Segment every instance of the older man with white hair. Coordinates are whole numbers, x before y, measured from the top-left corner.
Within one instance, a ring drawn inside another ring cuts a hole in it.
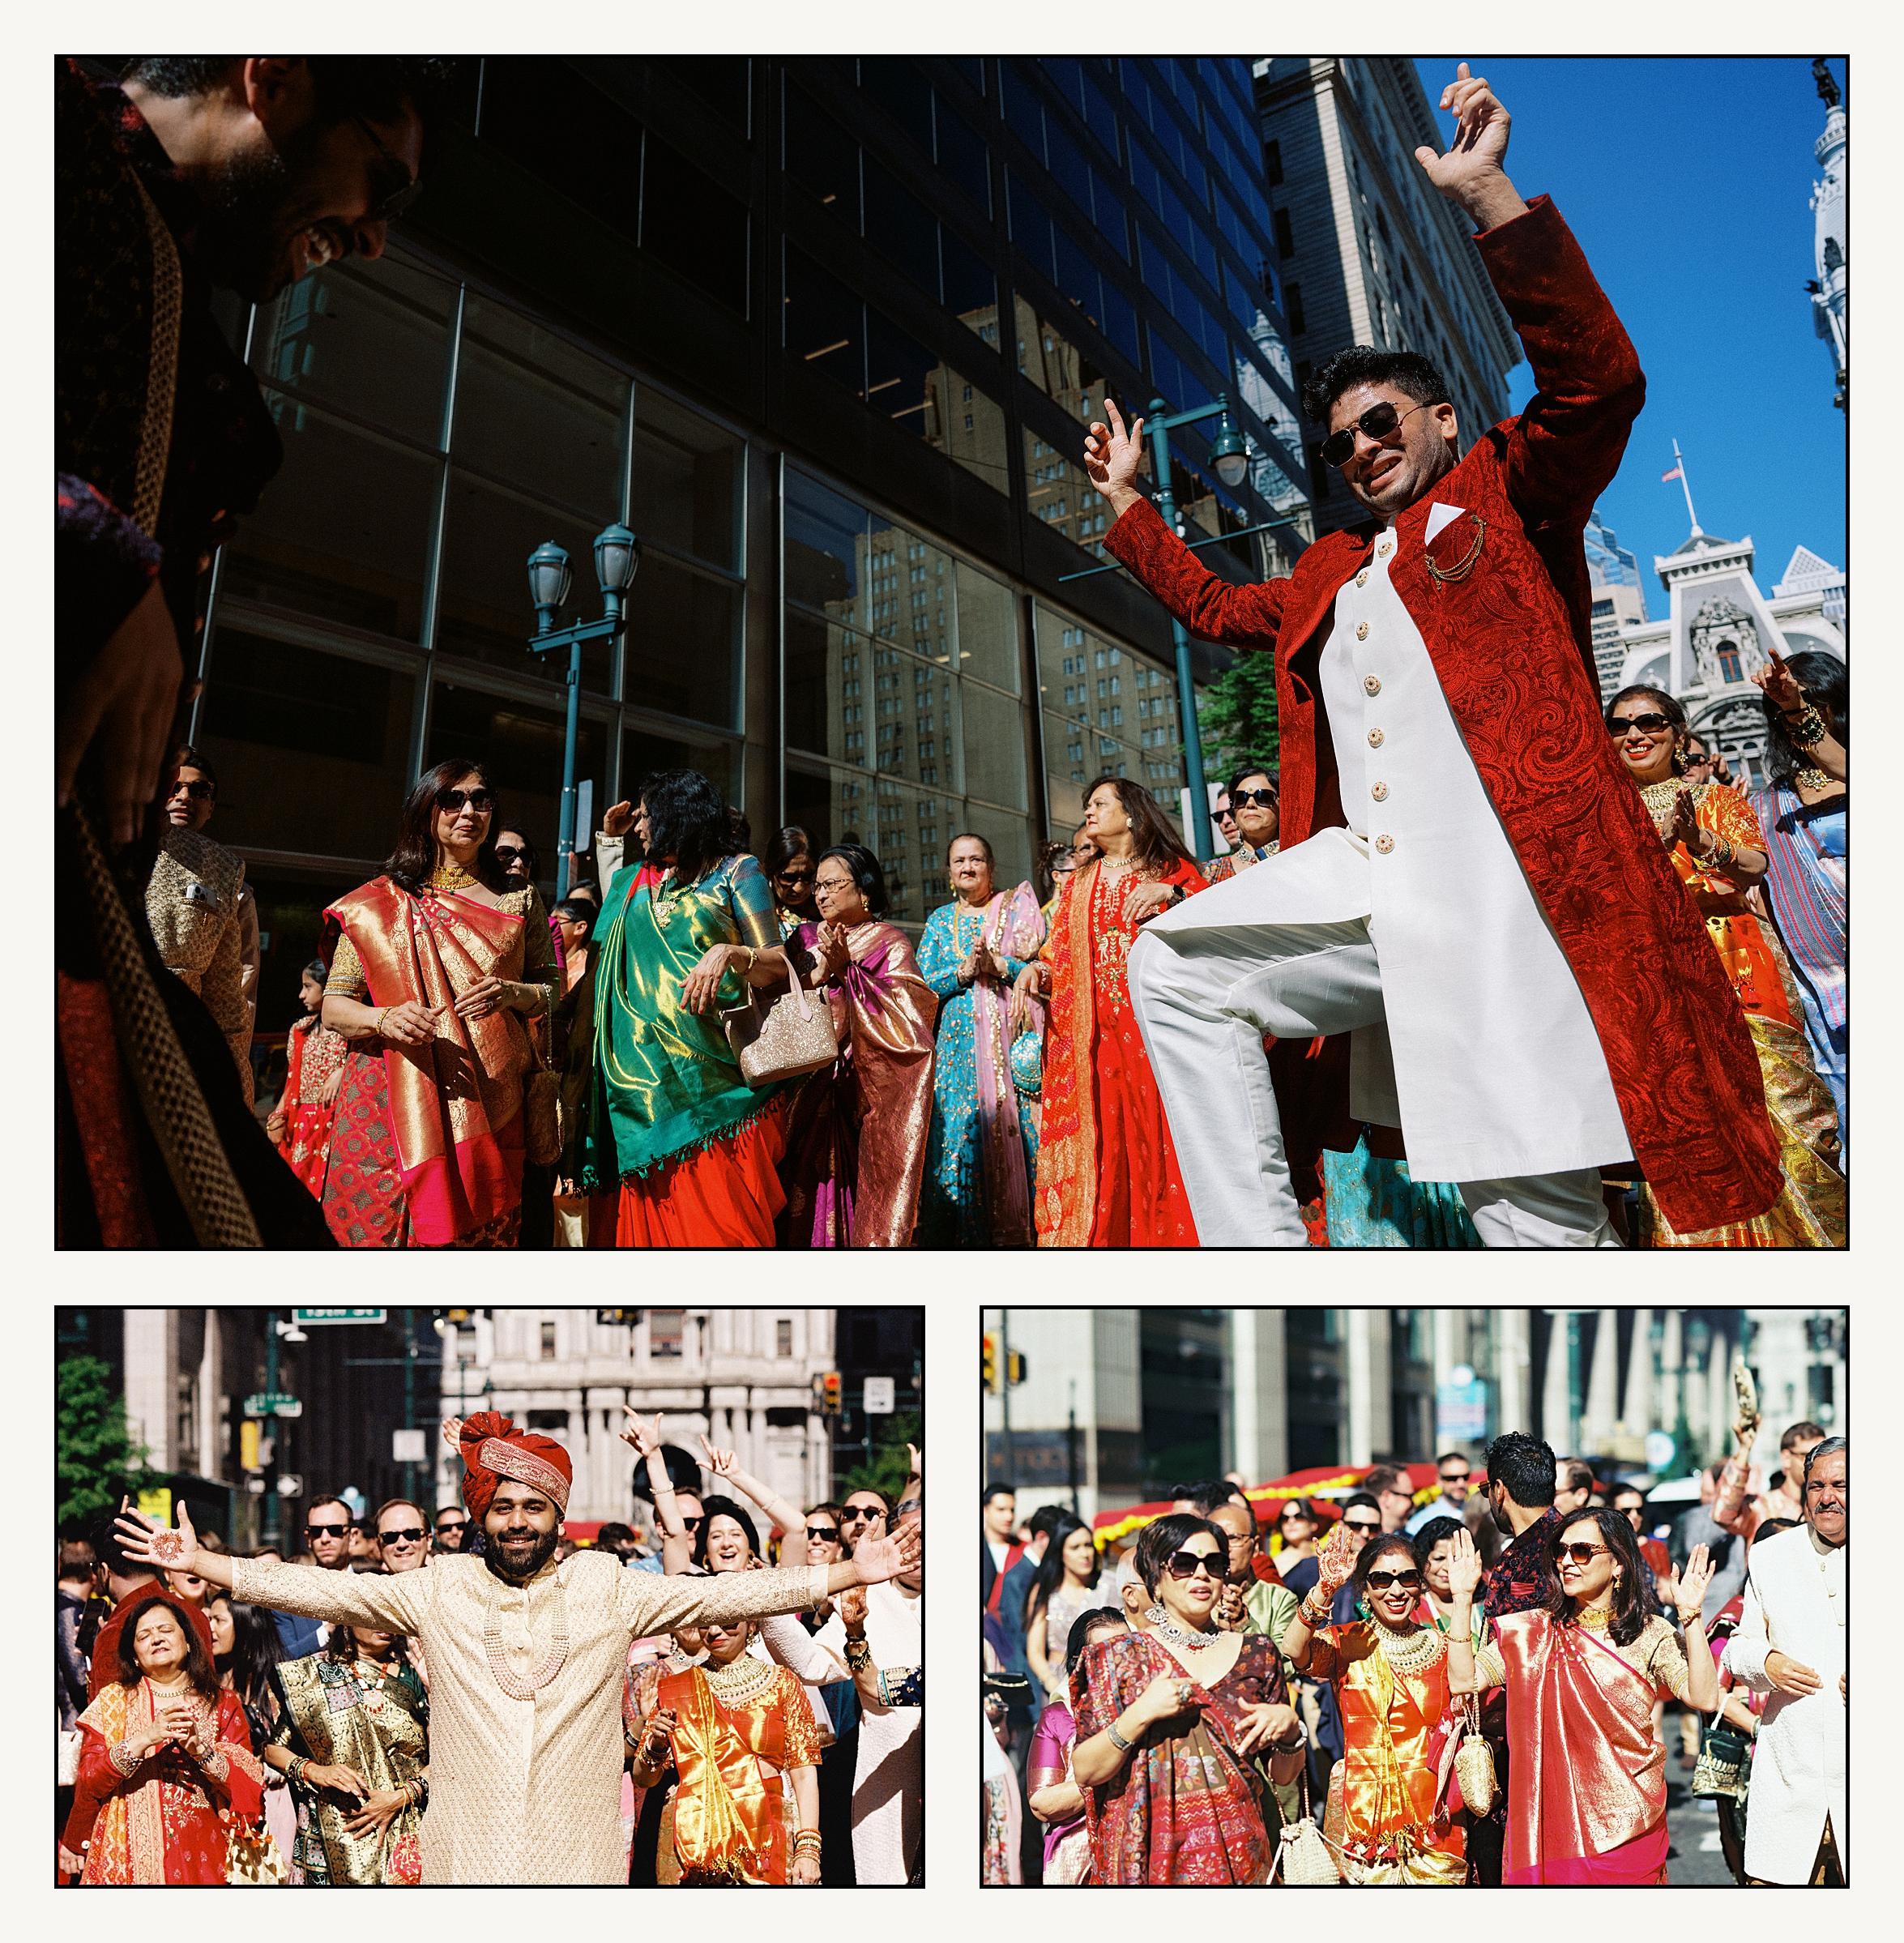
[[[1770,1695],[1757,1736],[1744,1860],[1748,1877],[1755,1884],[1838,1885],[1848,1877],[1846,1779],[1848,1691],[1846,1595],[1848,1542],[1848,1441],[1833,1437],[1817,1445],[1805,1459],[1803,1492],[1806,1522],[1753,1545],[1740,1626],[1725,1650],[1724,1667],[1754,1690]]]

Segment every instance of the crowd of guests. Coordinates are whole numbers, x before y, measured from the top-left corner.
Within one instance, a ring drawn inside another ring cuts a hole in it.
[[[263,1111],[269,1134],[344,1246],[1184,1246],[1197,1236],[1124,968],[1139,927],[1154,914],[1277,852],[1278,775],[1245,762],[1216,805],[1228,852],[1200,867],[1147,790],[1118,776],[1093,781],[1072,840],[1045,847],[1035,882],[1001,883],[989,840],[961,832],[947,846],[951,902],[930,912],[917,945],[893,920],[881,860],[856,839],[828,846],[791,826],[754,856],[747,823],[698,772],[662,771],[608,814],[594,845],[600,874],[545,910],[534,845],[510,824],[480,762],[448,759],[412,789],[385,872],[326,911],[325,955],[306,966],[282,1091]],[[1849,688],[1842,664],[1816,654],[1763,669],[1772,781],[1749,800],[1666,693],[1629,687],[1607,704],[1607,728],[1726,967],[1757,1049],[1784,1167],[1782,1194],[1766,1215],[1717,1232],[1676,1235],[1630,1165],[1603,1170],[1614,1228],[1635,1245],[1838,1245],[1846,1236],[1845,847]],[[1478,1247],[1480,1241],[1453,1184],[1412,1180],[1397,1130],[1373,1124],[1302,1125],[1303,1068],[1346,1057],[1346,1041],[1267,1045],[1292,1153],[1317,1155],[1300,1186],[1311,1243],[1337,1246]],[[203,835],[217,786],[202,756],[184,750],[173,804],[177,855],[153,881],[152,920],[172,964],[211,1005],[249,1083],[256,937],[238,861]]]
[[[412,1885],[422,1881],[423,1823],[430,1809],[430,1668],[420,1641],[377,1626],[328,1624],[248,1603],[189,1569],[159,1569],[129,1556],[123,1529],[109,1522],[58,1548],[56,1604],[58,1878],[85,1885]],[[630,1885],[906,1884],[920,1878],[924,1804],[922,1578],[916,1568],[888,1582],[851,1586],[800,1612],[634,1640],[624,1682],[621,1823]],[[636,1524],[604,1524],[592,1545],[633,1572],[702,1575],[785,1565],[830,1565],[923,1518],[920,1457],[899,1497],[861,1488],[801,1512],[703,1438],[698,1463],[633,1413],[626,1438],[645,1463]],[[340,1498],[318,1496],[305,1509],[300,1546],[264,1547],[245,1556],[345,1573],[400,1575],[485,1544],[483,1529],[459,1503],[426,1509],[396,1499],[360,1518]],[[565,1535],[553,1548],[558,1565],[581,1548]],[[216,1534],[200,1533],[202,1549],[225,1552]]]
[[[1378,1465],[1342,1501],[1278,1498],[1269,1531],[1236,1478],[1173,1486],[1172,1504],[1116,1557],[1064,1505],[1044,1504],[1021,1524],[1011,1487],[994,1483],[982,1494],[983,1880],[988,1885],[1642,1885],[1667,1881],[1667,1709],[1679,1709],[1692,1792],[1714,1801],[1725,1860],[1739,1884],[1830,1885],[1846,1881],[1847,1441],[1805,1424],[1787,1431],[1770,1491],[1747,1460],[1756,1426],[1745,1424],[1738,1456],[1713,1466],[1699,1503],[1669,1526],[1633,1485],[1600,1486],[1590,1467],[1520,1432],[1491,1443],[1480,1491],[1458,1452],[1438,1459],[1439,1489],[1419,1505],[1404,1469]]]

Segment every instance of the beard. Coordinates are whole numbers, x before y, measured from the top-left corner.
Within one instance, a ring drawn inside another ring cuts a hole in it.
[[[305,225],[296,220],[295,206],[301,164],[307,160],[315,143],[301,136],[277,148],[246,151],[228,157],[211,178],[194,184],[206,211],[199,225],[196,254],[211,282],[254,302],[267,301],[292,281],[292,241]]]
[[[512,1586],[524,1583],[542,1569],[552,1557],[559,1542],[559,1527],[537,1535],[524,1564],[518,1568],[505,1563],[500,1551],[503,1535],[490,1535],[487,1539],[483,1556],[486,1565],[493,1575]]]

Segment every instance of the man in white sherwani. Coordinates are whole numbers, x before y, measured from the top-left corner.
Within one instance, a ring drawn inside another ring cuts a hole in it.
[[[1806,1522],[1752,1544],[1741,1623],[1724,1655],[1723,1666],[1752,1690],[1770,1695],[1757,1737],[1748,1809],[1744,1864],[1754,1883],[1832,1885],[1848,1879],[1846,1771],[1847,1744],[1846,1559],[1848,1547],[1848,1443],[1836,1437],[1818,1445],[1807,1458],[1803,1490]]]
[[[391,1629],[421,1642],[431,1670],[430,1776],[421,1837],[425,1885],[625,1885],[627,1856],[621,1818],[624,1679],[631,1640],[686,1628],[804,1610],[852,1585],[873,1586],[917,1565],[917,1531],[860,1543],[851,1562],[700,1576],[657,1576],[625,1570],[613,1555],[586,1549],[555,1562],[573,1469],[568,1454],[555,1440],[516,1431],[506,1416],[486,1411],[453,1424],[466,1468],[464,1499],[485,1538],[483,1556],[440,1556],[427,1570],[384,1578],[235,1558],[201,1549],[182,1507],[175,1531],[123,1508],[117,1524],[130,1559],[198,1574],[241,1599],[339,1624]]]

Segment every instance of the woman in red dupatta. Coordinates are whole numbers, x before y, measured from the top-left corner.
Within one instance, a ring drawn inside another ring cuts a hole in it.
[[[1701,1603],[1714,1568],[1705,1546],[1694,1548],[1674,1594],[1687,1643],[1684,1650],[1664,1617],[1646,1608],[1645,1565],[1624,1514],[1604,1508],[1583,1511],[1560,1526],[1548,1556],[1546,1604],[1496,1620],[1494,1640],[1475,1654],[1470,1645],[1471,1597],[1482,1574],[1479,1552],[1465,1531],[1454,1539],[1449,1579],[1454,1603],[1447,1644],[1450,1686],[1459,1692],[1505,1686],[1509,1761],[1503,1885],[1664,1885],[1668,1847],[1664,1748],[1653,1737],[1654,1703],[1668,1693],[1705,1713],[1718,1706],[1718,1680],[1702,1625]]]
[[[1258,1760],[1269,1756],[1268,1779],[1282,1787],[1295,1780],[1303,1762],[1302,1728],[1287,1701],[1279,1652],[1268,1634],[1219,1630],[1214,1615],[1229,1560],[1227,1535],[1207,1518],[1176,1513],[1146,1526],[1137,1544],[1136,1569],[1156,1604],[1148,1614],[1150,1630],[1086,1645],[1070,1675],[1070,1700],[1078,1732],[1070,1765],[1082,1793],[1096,1885],[1266,1885],[1274,1863],[1273,1800]]]
[[[278,1145],[287,1163],[314,1194],[322,1202],[338,1090],[349,1047],[341,1035],[322,1023],[321,1013],[327,969],[320,958],[305,967],[300,994],[308,1015],[293,1023],[288,1036],[288,1071],[278,1106],[267,1122],[267,1135]]]
[[[1022,989],[1050,993],[1035,1206],[1039,1245],[1043,1247],[1197,1247],[1198,1239],[1164,1113],[1131,1002],[1125,963],[1139,923],[1159,909],[1206,888],[1201,873],[1146,790],[1126,779],[1102,776],[1086,792],[1084,834],[1102,855],[1070,874],[1039,963],[1025,974]]]
[[[158,1594],[134,1609],[119,1637],[118,1673],[80,1716],[83,1740],[75,1802],[63,1837],[65,1847],[85,1857],[81,1885],[224,1885],[228,1834],[222,1816],[234,1815],[256,1827],[263,1813],[263,1769],[252,1749],[242,1706],[236,1694],[222,1691],[203,1642],[176,1604]]]
[[[896,925],[879,921],[889,906],[883,872],[871,850],[848,843],[822,853],[814,892],[822,922],[799,924],[786,941],[789,958],[797,958],[803,979],[824,987],[841,1051],[830,1070],[809,1075],[792,1101],[783,1171],[788,1201],[779,1226],[786,1244],[796,1248],[903,1248],[913,1241],[933,1104],[933,1031],[939,1001],[922,978],[911,943]]]
[[[527,1020],[548,1017],[556,991],[553,949],[545,913],[534,886],[510,889],[494,856],[495,800],[480,763],[452,758],[425,772],[405,800],[398,844],[382,875],[326,910],[325,944],[331,959],[322,1017],[352,1044],[339,1091],[323,1199],[331,1230],[343,1246],[511,1247],[515,1244],[521,1213],[525,1082],[537,1063]]]

